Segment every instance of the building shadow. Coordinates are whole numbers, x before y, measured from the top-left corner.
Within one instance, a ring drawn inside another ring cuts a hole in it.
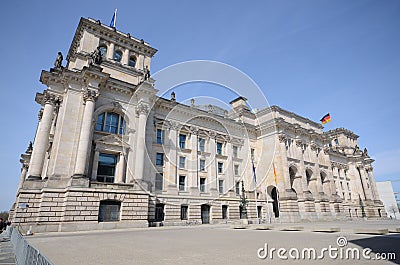
[[[377,236],[366,238],[361,239],[351,240],[349,242],[357,245],[363,248],[369,248],[372,250],[371,257],[377,257],[373,253],[381,255],[387,257],[385,260],[392,262],[396,264],[400,264],[400,234],[391,234],[383,236]],[[390,253],[394,253],[395,257],[390,257]]]

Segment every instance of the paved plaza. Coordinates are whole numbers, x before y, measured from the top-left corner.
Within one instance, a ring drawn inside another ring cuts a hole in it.
[[[382,221],[323,222],[313,223],[289,224],[273,224],[272,230],[256,230],[254,224],[244,229],[234,229],[228,225],[206,225],[187,227],[166,227],[82,232],[37,234],[27,238],[30,243],[37,248],[53,262],[58,265],[83,264],[87,265],[116,264],[266,264],[283,264],[300,263],[289,256],[288,252],[283,254],[289,259],[285,260],[279,258],[275,251],[272,258],[259,259],[257,255],[258,250],[267,244],[269,251],[273,248],[284,248],[288,251],[294,247],[301,251],[306,248],[315,248],[318,256],[323,248],[340,248],[337,241],[339,237],[344,237],[348,244],[342,249],[353,248],[361,249],[366,248],[373,249],[369,256],[374,258],[376,253],[395,253],[397,259],[390,261],[367,260],[363,258],[355,259],[335,258],[331,258],[327,251],[321,260],[300,259],[301,263],[320,264],[338,264],[338,262],[346,264],[400,264],[400,233],[389,233],[385,235],[367,234],[358,234],[358,232],[369,233],[380,232],[379,228],[393,231],[400,226],[400,221]],[[329,230],[329,228],[340,228],[340,232],[329,233],[323,232],[312,232],[312,230]],[[303,231],[280,231],[286,229],[290,230],[297,228]],[[258,252],[262,256],[264,251]]]

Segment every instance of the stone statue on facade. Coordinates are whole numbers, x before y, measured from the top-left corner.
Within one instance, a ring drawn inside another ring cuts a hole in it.
[[[364,148],[363,155],[367,157],[368,157],[368,153],[367,148]]]
[[[58,52],[57,58],[56,59],[54,63],[54,67],[57,69],[62,68],[62,66],[63,56],[61,52]]]
[[[91,53],[90,58],[91,56],[91,60],[90,64],[95,64],[100,65],[102,62],[102,57],[100,49],[100,46],[98,46],[96,50]]]
[[[150,77],[150,69],[149,71],[148,66],[146,66],[144,70],[144,80],[148,80]]]

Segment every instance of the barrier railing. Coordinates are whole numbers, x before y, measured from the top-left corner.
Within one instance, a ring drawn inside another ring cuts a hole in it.
[[[16,260],[17,265],[52,265],[54,264],[50,261],[34,247],[30,245],[27,241],[19,232],[16,228],[8,226],[7,228],[6,235],[11,238],[11,242],[12,242]]]

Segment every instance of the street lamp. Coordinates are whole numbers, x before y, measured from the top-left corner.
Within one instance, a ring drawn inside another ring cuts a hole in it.
[[[242,209],[240,218],[242,219],[246,219],[248,218],[247,213],[247,201],[245,195],[244,183],[242,179],[242,192],[240,204],[241,208]]]

